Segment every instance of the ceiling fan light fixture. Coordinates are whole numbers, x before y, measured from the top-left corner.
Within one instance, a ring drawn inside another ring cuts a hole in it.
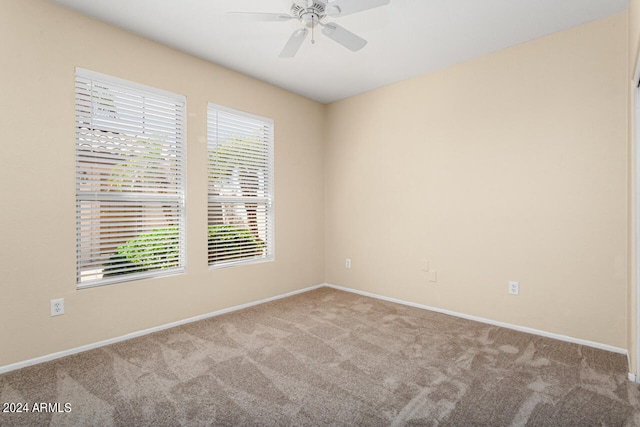
[[[313,12],[306,12],[300,16],[300,19],[306,27],[310,28],[314,28],[319,22],[321,18],[317,13]]]
[[[303,27],[293,32],[284,48],[279,55],[283,58],[291,58],[295,56],[309,32],[311,32],[311,43],[315,44],[315,28],[320,26],[324,35],[353,52],[360,50],[367,44],[366,40],[337,24],[323,21],[327,16],[338,18],[343,16],[361,12],[389,4],[391,0],[291,0],[290,14],[243,12],[236,12],[236,14],[243,13],[254,17],[254,19],[266,21],[283,21],[297,18],[301,23]]]

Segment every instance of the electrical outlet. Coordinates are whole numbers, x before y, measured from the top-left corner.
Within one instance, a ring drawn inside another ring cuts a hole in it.
[[[350,269],[351,267],[351,259],[346,259],[345,264],[345,268]]]
[[[519,282],[513,281],[509,281],[508,290],[509,294],[512,295],[519,295]]]
[[[59,299],[55,299],[50,301],[50,315],[52,316],[56,316],[63,315],[64,313],[64,300],[65,299],[61,298]]]

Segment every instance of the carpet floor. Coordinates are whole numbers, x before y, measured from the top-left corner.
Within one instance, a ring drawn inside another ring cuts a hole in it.
[[[9,402],[29,404],[29,413],[0,412],[0,425],[139,426],[521,426],[640,426],[640,388],[626,379],[627,363],[625,356],[348,293],[329,288],[320,289],[18,370],[0,376],[0,401],[7,410]]]

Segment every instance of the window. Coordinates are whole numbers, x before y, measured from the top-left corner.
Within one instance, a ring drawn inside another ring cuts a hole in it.
[[[208,110],[208,260],[210,266],[217,267],[242,264],[273,259],[273,124],[272,120],[210,104]]]
[[[185,265],[185,196],[184,121],[185,99],[181,96],[76,68],[75,92],[76,112],[76,220],[77,248],[77,287],[82,288],[183,272]]]

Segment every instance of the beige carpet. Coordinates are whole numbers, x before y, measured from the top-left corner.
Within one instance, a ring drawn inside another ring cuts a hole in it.
[[[624,356],[347,293],[328,288],[322,289],[138,338],[0,376],[0,402],[55,403],[46,409],[63,412],[0,414],[0,425],[145,426],[209,425],[216,426],[327,425],[350,426],[498,426],[515,425],[538,426],[640,426],[640,389],[626,379],[627,365]]]

